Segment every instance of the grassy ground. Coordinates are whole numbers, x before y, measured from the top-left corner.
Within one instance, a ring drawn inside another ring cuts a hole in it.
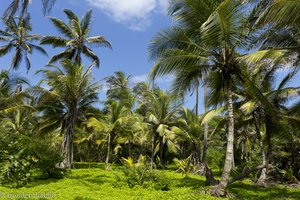
[[[116,183],[116,176],[122,176],[123,174],[118,166],[112,167],[112,171],[106,171],[103,164],[80,164],[74,169],[69,177],[61,180],[41,180],[33,182],[22,188],[16,189],[12,189],[4,187],[0,187],[0,199],[16,199],[22,195],[28,199],[40,199],[44,195],[45,199],[50,199],[46,197],[65,200],[70,199],[80,200],[95,199],[123,200],[138,199],[149,199],[153,200],[157,199],[161,200],[170,199],[217,199],[205,193],[209,191],[209,188],[205,187],[205,181],[204,177],[190,174],[186,176],[179,173],[174,172],[174,170],[164,170],[165,174],[171,179],[171,186],[169,191],[159,191],[142,188],[133,188],[131,189],[126,186],[122,187],[113,187]],[[300,199],[300,188],[296,189],[293,189],[281,187],[265,188],[258,187],[247,181],[238,182],[230,186],[229,191],[232,195],[232,199],[271,199],[269,200],[278,199],[288,199],[293,200]]]

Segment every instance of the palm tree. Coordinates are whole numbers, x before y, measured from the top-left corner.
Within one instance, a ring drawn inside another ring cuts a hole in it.
[[[22,85],[29,85],[28,81],[27,81],[23,78],[9,75],[6,71],[2,71],[0,74],[0,118],[5,118],[7,114],[10,114],[20,109],[24,109],[28,108],[33,110],[32,106],[24,104],[24,100],[27,98],[31,98],[30,97],[26,92],[19,91],[22,87]]]
[[[27,13],[28,7],[32,0],[12,0],[12,1],[9,6],[5,11],[3,15],[4,18],[6,19],[11,18],[16,15],[17,11],[20,9],[21,11],[20,16],[22,17],[26,15]],[[54,4],[55,4],[56,0],[41,0],[41,2],[43,6],[43,10],[44,14],[47,14],[51,9]]]
[[[300,46],[300,41],[298,36],[300,32],[299,25],[299,21],[300,19],[297,11],[300,7],[299,1],[295,0],[288,1],[278,0],[273,1],[269,2],[269,6],[266,8],[264,10],[257,19],[255,24],[257,28],[266,27],[266,24],[268,28],[261,28],[265,31],[258,39],[261,43],[261,49],[267,49],[288,50],[292,59],[299,61],[300,57],[299,58]]]
[[[182,108],[180,112],[180,117],[179,122],[181,125],[180,124],[180,128],[186,132],[186,139],[184,145],[184,146],[187,145],[191,151],[191,153],[188,157],[195,162],[192,164],[196,166],[200,164],[201,158],[201,153],[200,142],[199,138],[201,138],[203,133],[201,129],[199,117],[196,115],[190,110],[186,108]]]
[[[246,79],[245,83],[247,88],[244,93],[245,99],[241,103],[241,107],[247,115],[252,115],[252,119],[255,126],[260,147],[262,163],[263,168],[259,179],[258,180],[258,184],[264,185],[268,171],[269,165],[272,159],[272,145],[271,138],[280,123],[280,121],[285,120],[291,123],[298,121],[298,118],[293,115],[289,110],[286,103],[298,97],[300,93],[300,87],[287,87],[287,85],[292,78],[293,80],[298,71],[296,67],[290,72],[279,82],[278,86],[276,86],[275,79],[276,70],[282,66],[276,65],[267,70],[263,68],[249,75],[253,77],[251,81]],[[261,124],[264,124],[265,130],[265,136],[267,144],[267,153],[265,152],[264,145],[262,141],[261,130]]]
[[[61,64],[61,68],[54,66],[50,66],[46,69],[43,69],[39,71],[44,77],[43,82],[47,83],[50,88],[49,91],[40,87],[35,87],[30,90],[41,94],[39,101],[39,108],[45,115],[45,119],[41,123],[41,129],[48,130],[54,130],[59,127],[64,135],[64,139],[62,145],[62,151],[64,158],[63,167],[69,168],[73,167],[73,137],[76,125],[84,121],[88,110],[98,100],[97,91],[100,87],[98,82],[93,82],[93,78],[91,72],[93,65],[89,66],[88,70],[84,70],[84,66],[65,59]]]
[[[134,103],[134,99],[132,95],[131,94],[131,88],[129,88],[129,80],[131,76],[132,75],[126,76],[126,74],[125,73],[121,71],[118,71],[113,74],[115,75],[110,76],[105,79],[107,84],[108,84],[108,89],[106,93],[108,99],[114,101],[121,101],[125,104],[124,105],[130,108],[132,108]],[[109,102],[110,101],[106,102],[109,103]]]
[[[123,126],[133,121],[128,110],[123,104],[122,102],[111,102],[107,110],[108,110],[107,114],[102,117],[101,119],[97,119],[93,117],[88,120],[87,125],[89,128],[93,128],[98,132],[103,132],[107,134],[107,152],[106,161],[105,159],[106,164],[109,164],[111,159],[110,156],[111,156],[115,138],[122,129],[122,125]]]
[[[41,47],[33,43],[35,41],[40,41],[41,36],[34,34],[30,34],[32,27],[30,23],[30,15],[28,15],[24,18],[20,18],[16,21],[14,18],[10,18],[4,22],[6,26],[6,30],[0,30],[0,41],[6,42],[6,45],[0,47],[0,57],[11,52],[14,49],[13,59],[12,57],[12,62],[9,68],[8,73],[13,69],[16,70],[18,69],[24,57],[26,66],[28,72],[31,66],[29,55],[33,53],[33,49],[47,56],[47,52]]]
[[[146,118],[145,122],[149,124],[151,131],[152,138],[151,151],[151,161],[153,167],[155,156],[159,151],[160,162],[162,163],[165,157],[164,153],[166,153],[165,149],[170,151],[175,152],[180,148],[176,140],[178,133],[182,131],[176,126],[177,120],[176,114],[178,113],[180,106],[180,102],[177,102],[177,98],[176,95],[172,95],[165,92],[159,89],[156,89],[152,91],[146,91],[144,95],[144,100],[142,104],[141,103],[137,109],[138,113],[140,108],[142,108]]]
[[[96,45],[111,48],[111,44],[102,36],[94,36],[90,37],[89,34],[91,29],[90,24],[91,26],[92,10],[88,11],[81,19],[74,13],[70,10],[66,9],[64,11],[70,22],[67,24],[60,20],[51,16],[50,19],[55,27],[64,37],[58,36],[45,36],[42,38],[40,43],[46,45],[52,45],[53,48],[64,48],[64,50],[51,58],[49,62],[50,64],[59,60],[66,59],[70,59],[75,61],[80,64],[82,59],[82,53],[88,58],[95,62],[97,67],[99,67],[100,63],[99,57],[86,45]]]
[[[248,16],[242,1],[234,0],[235,1],[226,0],[221,2],[215,10],[210,15],[205,22],[198,26],[198,34],[187,34],[188,29],[185,28],[185,24],[180,28],[170,33],[166,33],[167,37],[162,37],[163,40],[154,39],[150,48],[151,56],[158,60],[154,70],[156,74],[162,75],[172,73],[176,73],[181,70],[183,65],[188,66],[203,66],[206,62],[211,73],[214,73],[218,79],[214,79],[223,91],[225,91],[228,116],[228,127],[227,142],[226,157],[223,170],[222,177],[219,184],[211,192],[212,195],[221,196],[225,195],[225,190],[228,183],[233,161],[234,129],[233,91],[234,79],[239,78],[240,68],[240,63],[239,59],[241,55],[240,49],[245,46],[248,33],[245,24]],[[194,12],[190,12],[189,18],[197,19],[197,15],[190,16]],[[193,26],[188,24],[187,27]],[[172,40],[169,39],[171,36]]]
[[[195,112],[198,117],[199,110],[199,90],[200,84],[204,83],[204,101],[205,113],[208,108],[206,102],[206,88],[205,78],[208,68],[208,64],[206,59],[200,55],[193,54],[193,48],[198,46],[192,38],[199,36],[199,28],[205,21],[218,4],[218,1],[212,1],[208,0],[200,1],[195,1],[179,0],[170,5],[169,12],[173,19],[179,23],[179,25],[163,31],[154,37],[150,46],[150,56],[155,59],[159,58],[159,60],[150,73],[153,79],[157,76],[172,73],[176,76],[172,85],[172,91],[184,95],[188,93],[195,92],[196,101],[195,102]],[[206,162],[207,140],[208,128],[207,122],[204,126],[203,150],[201,163],[208,169]],[[172,71],[166,69],[168,64],[175,65]],[[179,50],[182,48],[190,48],[190,52],[183,52]],[[192,54],[194,55],[194,59],[188,61],[187,57],[192,58]],[[169,55],[172,55],[169,60]]]
[[[269,5],[261,14],[258,19],[257,24],[275,23],[275,27],[280,28],[287,26],[297,26],[299,22],[300,19],[298,11],[300,8],[300,2],[296,0],[291,0],[287,1],[283,0],[275,0],[267,2]]]

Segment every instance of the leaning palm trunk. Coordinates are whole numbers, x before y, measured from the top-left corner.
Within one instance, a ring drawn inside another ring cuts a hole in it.
[[[259,142],[261,157],[262,161],[262,165],[264,166],[266,166],[267,160],[266,162],[266,157],[264,147],[263,141],[260,132],[260,126],[258,117],[256,111],[253,115],[254,118],[256,131]],[[265,185],[266,179],[266,171],[267,171],[266,167],[262,168],[260,176],[258,180],[257,179],[257,184],[260,185]]]
[[[211,194],[214,196],[218,196],[218,197],[226,195],[226,191],[225,191],[228,184],[229,179],[232,167],[233,161],[234,136],[234,124],[233,105],[233,98],[231,85],[229,82],[227,91],[228,105],[228,122],[229,120],[228,127],[227,143],[226,156],[223,171],[221,179],[219,183],[216,187],[212,189]]]

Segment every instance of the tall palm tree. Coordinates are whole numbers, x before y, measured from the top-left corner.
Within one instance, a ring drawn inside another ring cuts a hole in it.
[[[211,73],[217,75],[214,80],[219,82],[220,88],[225,91],[227,108],[228,122],[228,127],[226,157],[222,175],[220,182],[211,192],[212,195],[221,196],[225,195],[225,190],[228,183],[233,161],[234,130],[233,93],[234,79],[239,78],[240,68],[239,58],[242,56],[240,51],[246,44],[248,34],[246,24],[248,15],[245,11],[246,6],[241,1],[235,0],[234,1],[226,0],[221,2],[218,6],[210,15],[205,22],[198,26],[198,35],[192,34],[186,34],[187,30],[183,25],[180,29],[185,31],[179,31],[179,34],[173,32],[164,34],[169,37],[162,37],[164,40],[153,40],[152,45],[150,49],[152,56],[158,60],[154,70],[156,74],[160,74],[177,73],[182,67],[184,63],[187,66],[197,66],[201,67],[206,62]],[[197,15],[193,15],[191,18],[197,19]],[[170,34],[173,40],[169,40]]]
[[[66,9],[64,11],[69,20],[68,24],[56,18],[52,17],[50,19],[55,27],[64,37],[60,36],[45,36],[42,38],[40,43],[44,45],[52,45],[53,48],[64,48],[64,50],[51,58],[49,62],[50,64],[59,60],[66,59],[70,59],[75,61],[80,64],[82,59],[82,54],[97,64],[95,65],[99,68],[100,62],[99,58],[94,51],[86,45],[96,45],[101,47],[105,47],[112,48],[110,43],[102,36],[89,36],[91,29],[90,25],[91,25],[92,14],[91,10],[87,12],[81,19],[74,13],[70,10]]]
[[[207,111],[206,98],[206,88],[205,78],[208,68],[207,60],[199,54],[199,55],[194,54],[194,59],[189,61],[187,58],[192,57],[193,51],[193,46],[197,46],[193,38],[199,37],[199,28],[204,23],[211,13],[217,6],[219,1],[203,0],[205,1],[189,0],[182,0],[178,1],[174,1],[170,6],[169,11],[170,16],[180,25],[164,30],[155,36],[150,47],[150,54],[152,58],[156,59],[160,57],[158,62],[153,68],[151,73],[152,79],[159,75],[173,73],[175,77],[172,87],[172,91],[184,95],[191,92],[195,93],[195,112],[198,117],[199,109],[199,88],[202,83],[205,89],[204,94],[204,102],[205,112]],[[204,127],[203,150],[201,163],[208,169],[206,162],[207,141],[208,129],[208,124],[205,122]],[[168,65],[167,62],[159,62],[163,60],[166,61],[170,55],[174,55],[168,61],[171,65],[175,64],[173,71],[165,70],[159,70],[161,68],[167,69],[162,65]],[[181,52],[180,48],[190,48],[191,52]]]
[[[25,16],[27,13],[28,7],[32,0],[12,0],[12,1],[9,6],[5,11],[3,15],[4,18],[6,19],[14,17],[18,11],[19,10],[21,10],[20,17]],[[43,6],[43,10],[44,14],[48,13],[51,9],[54,4],[55,4],[56,0],[41,0],[41,2]]]
[[[33,53],[33,49],[47,56],[47,52],[41,47],[33,43],[35,41],[40,41],[41,36],[34,34],[30,34],[32,27],[30,21],[30,15],[28,15],[24,18],[17,18],[17,22],[14,18],[9,18],[8,20],[4,21],[6,28],[5,30],[0,30],[0,41],[8,43],[0,47],[0,57],[11,52],[14,49],[13,59],[12,57],[12,62],[9,68],[8,73],[13,69],[16,70],[18,69],[24,57],[27,70],[29,70],[31,66],[29,55]]]
[[[63,166],[67,168],[73,167],[73,139],[76,125],[84,121],[88,110],[98,99],[97,93],[100,86],[98,82],[94,82],[91,72],[93,65],[84,70],[84,66],[65,59],[61,64],[61,68],[53,66],[49,66],[47,69],[43,69],[39,71],[44,77],[42,82],[46,83],[50,87],[49,91],[40,87],[33,87],[32,91],[41,94],[39,101],[39,109],[44,112],[46,117],[41,123],[41,128],[47,130],[55,130],[56,128],[60,128],[64,138],[62,145],[62,152],[64,157]]]

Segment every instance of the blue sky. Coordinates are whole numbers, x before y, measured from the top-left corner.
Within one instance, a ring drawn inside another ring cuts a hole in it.
[[[65,8],[70,9],[81,17],[88,9],[93,9],[93,19],[91,35],[103,35],[106,39],[112,43],[113,50],[102,48],[94,48],[94,50],[100,58],[101,64],[99,69],[95,68],[93,74],[96,80],[101,80],[106,77],[111,75],[116,71],[123,71],[127,74],[132,74],[131,82],[145,81],[153,63],[148,58],[147,48],[150,40],[158,31],[171,25],[171,21],[165,12],[168,5],[168,0],[128,0],[124,1],[114,0],[70,0],[66,1],[58,0],[49,15],[66,21],[66,18],[63,12]],[[57,35],[59,34],[52,25],[48,17],[43,15],[40,1],[33,1],[29,8],[31,15],[33,27],[33,32],[42,35]],[[24,65],[14,74],[23,75],[29,79],[31,84],[36,84],[42,78],[34,73],[46,64],[49,58],[35,52],[31,57],[32,67],[27,75]],[[8,69],[12,55],[8,55],[0,58],[0,69]],[[157,84],[162,88],[168,88],[171,81],[171,76],[157,79]],[[49,46],[45,46],[50,57],[61,50],[53,49]],[[10,1],[1,1],[0,13],[3,13],[4,9],[9,5]],[[186,106],[193,108],[193,100],[187,100]],[[105,97],[105,92],[103,89],[100,96],[102,101]],[[83,61],[87,64],[91,63],[87,60]],[[3,28],[3,23],[0,27]]]
[[[162,29],[169,26],[173,23],[166,14],[166,9],[168,5],[168,0],[96,0],[58,0],[49,15],[56,17],[65,21],[66,18],[63,12],[65,8],[73,10],[77,15],[81,16],[89,9],[93,9],[93,19],[91,35],[102,35],[113,44],[113,50],[102,48],[94,48],[94,50],[100,58],[101,64],[99,69],[95,68],[93,74],[96,80],[101,80],[117,71],[124,71],[127,75],[132,74],[131,82],[145,81],[153,63],[148,58],[147,49],[149,42],[154,35]],[[29,10],[31,14],[33,27],[33,32],[42,35],[57,35],[59,34],[55,29],[48,18],[42,14],[41,1],[35,0],[30,6]],[[42,78],[34,73],[46,64],[49,58],[35,52],[31,57],[32,67],[27,75],[24,65],[14,74],[23,75],[28,79],[32,85],[36,84]],[[164,77],[158,79],[156,83],[163,89],[167,89],[172,81],[172,77]],[[8,69],[10,64],[12,55],[8,55],[0,58],[0,69]],[[187,95],[185,105],[190,108],[194,108],[194,96]],[[44,46],[51,57],[60,51],[59,49],[53,49],[49,46]],[[1,15],[11,1],[9,0],[2,0],[0,10]],[[105,98],[105,88],[100,93],[100,99],[102,102]],[[200,106],[203,105],[202,96],[204,90],[200,90]],[[291,85],[299,85],[299,80],[295,79]],[[279,72],[279,78],[282,78],[286,72]],[[87,66],[91,63],[88,60],[84,60]],[[199,110],[203,112],[203,107],[201,106]],[[3,23],[0,27],[3,28]]]

